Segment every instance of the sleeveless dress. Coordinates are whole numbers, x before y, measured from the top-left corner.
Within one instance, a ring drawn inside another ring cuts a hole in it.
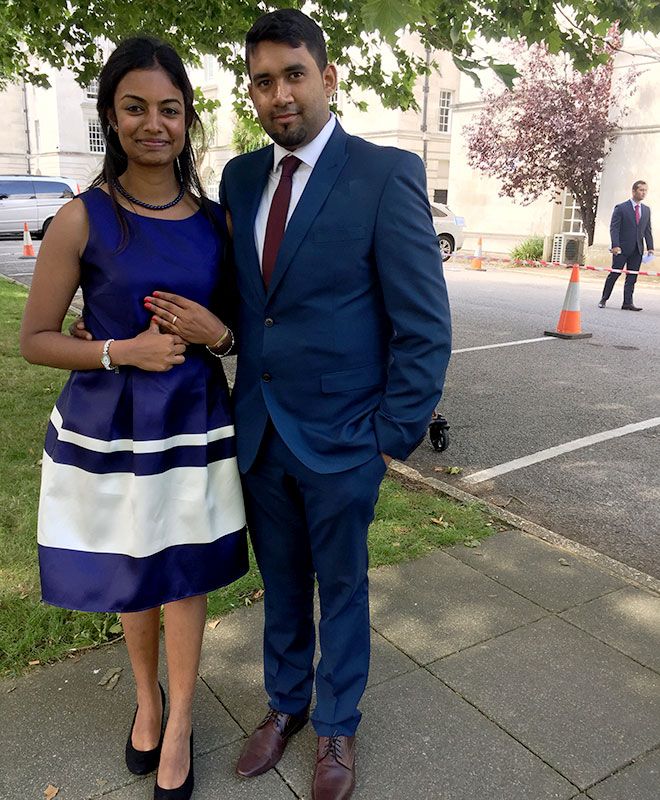
[[[248,570],[245,518],[226,380],[220,361],[200,346],[188,346],[184,363],[162,373],[121,366],[118,373],[101,368],[72,372],[51,414],[44,451],[38,525],[38,544],[43,601],[75,610],[125,612],[149,609],[171,601],[211,591],[240,577]],[[80,195],[89,217],[89,239],[80,263],[85,325],[95,340],[131,338],[147,329],[151,316],[142,303],[154,290],[174,292],[211,308],[217,303],[226,234],[223,209],[213,203],[217,229],[201,210],[184,220],[162,220],[125,212],[130,234],[121,250],[122,232],[109,196],[98,187]]]

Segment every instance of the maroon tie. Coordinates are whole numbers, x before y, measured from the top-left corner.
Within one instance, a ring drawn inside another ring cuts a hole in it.
[[[301,163],[300,159],[294,156],[285,156],[281,161],[281,174],[279,182],[272,199],[267,221],[262,258],[262,273],[265,286],[268,288],[271,279],[280,245],[284,234],[291,195],[293,174]]]
[[[635,214],[636,224],[639,225],[641,214],[640,209],[640,205],[636,203],[635,208]]]

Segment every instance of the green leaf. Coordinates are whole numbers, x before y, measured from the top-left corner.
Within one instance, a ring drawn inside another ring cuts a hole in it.
[[[519,77],[519,73],[515,66],[511,64],[492,63],[491,67],[496,74],[510,90],[513,86],[513,83],[516,78]]]
[[[379,31],[386,40],[395,38],[395,34],[410,24],[421,21],[423,15],[419,4],[411,0],[367,0],[362,9],[362,19],[367,31]]]

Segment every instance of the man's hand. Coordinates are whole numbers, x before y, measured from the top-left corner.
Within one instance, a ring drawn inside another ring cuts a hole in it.
[[[92,340],[92,336],[86,329],[82,317],[78,317],[68,328],[68,332],[72,337],[90,341]]]
[[[610,252],[614,255],[617,255],[621,253],[622,252],[620,247],[612,247]]]
[[[390,456],[384,453],[380,453],[387,467],[388,466],[392,460],[392,456]]]

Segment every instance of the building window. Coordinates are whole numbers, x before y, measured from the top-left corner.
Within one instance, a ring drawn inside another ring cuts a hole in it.
[[[92,153],[105,153],[105,141],[100,122],[97,120],[91,119],[87,121],[88,129],[88,137],[89,151]]]
[[[206,54],[203,58],[204,77],[204,81],[208,82],[212,81],[215,76],[217,68],[217,61],[212,55]]]
[[[434,189],[434,202],[441,203],[447,205],[448,190],[444,189]]]
[[[452,92],[450,91],[443,90],[440,92],[439,107],[439,116],[438,131],[441,133],[450,133],[451,114]]]
[[[86,97],[90,99],[96,99],[98,96],[99,83],[97,79],[92,79],[86,87]]]
[[[562,232],[567,233],[584,233],[584,228],[580,211],[575,198],[569,191],[565,191],[562,224]]]

